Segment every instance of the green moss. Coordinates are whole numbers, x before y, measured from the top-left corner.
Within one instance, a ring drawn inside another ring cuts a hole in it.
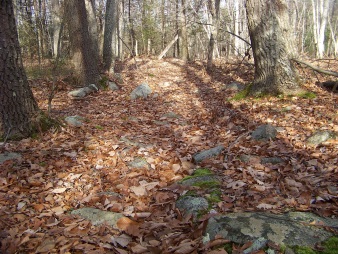
[[[210,181],[197,182],[192,185],[198,187],[199,187],[203,189],[208,189],[215,188],[220,186],[220,182],[216,180],[212,180]]]
[[[99,125],[96,125],[95,128],[99,130],[103,130],[105,128]]]
[[[109,77],[105,76],[101,76],[101,78],[98,82],[99,87],[104,89],[104,90],[108,89],[108,85]]]
[[[316,254],[316,252],[312,249],[310,247],[302,246],[296,246],[294,249],[295,254]]]
[[[210,205],[212,206],[212,205],[222,201],[221,196],[221,190],[217,188],[216,188],[212,190],[211,193],[206,195],[206,197]]]
[[[233,248],[232,243],[227,243],[223,245],[224,250],[229,254],[232,254]]]
[[[235,96],[230,99],[231,100],[237,101],[247,98],[249,96],[252,85],[251,83],[250,85],[246,86],[246,88],[239,92],[234,95]]]
[[[324,242],[324,246],[325,248],[323,252],[321,253],[326,254],[337,254],[338,252],[338,237],[332,237],[328,239],[328,240]]]
[[[301,98],[308,99],[313,99],[317,97],[317,95],[315,93],[311,92],[306,92],[296,95]]]
[[[200,168],[196,169],[193,173],[193,176],[199,176],[212,175],[213,173],[210,169],[204,168]]]

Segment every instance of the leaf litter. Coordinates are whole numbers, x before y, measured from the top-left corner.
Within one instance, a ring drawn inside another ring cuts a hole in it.
[[[189,217],[183,217],[175,207],[175,200],[188,191],[187,187],[175,183],[200,167],[209,168],[222,179],[222,200],[212,207],[218,213],[263,210],[279,213],[291,210],[311,211],[323,216],[338,216],[338,179],[337,142],[329,141],[315,147],[306,146],[306,138],[317,129],[336,131],[338,126],[337,95],[329,93],[314,85],[315,81],[308,78],[306,87],[318,95],[316,99],[293,98],[264,98],[257,100],[228,101],[235,92],[224,89],[224,85],[234,81],[248,83],[253,79],[252,67],[243,64],[237,73],[233,65],[222,63],[217,65],[212,73],[205,73],[203,64],[199,62],[185,64],[178,60],[170,59],[162,61],[140,58],[137,62],[139,69],[130,68],[135,64],[131,59],[119,64],[117,68],[124,76],[125,80],[121,90],[112,92],[103,90],[89,96],[84,100],[72,101],[66,95],[67,91],[59,91],[53,102],[54,107],[53,116],[61,118],[71,115],[80,115],[87,120],[81,128],[64,127],[60,130],[51,130],[38,136],[7,144],[6,151],[20,153],[23,157],[20,161],[10,160],[0,165],[0,237],[2,253],[210,253],[227,253],[215,247],[224,243],[227,239],[218,239],[206,245],[202,243],[202,236],[208,216],[202,218],[196,223]],[[125,214],[117,223],[118,230],[106,225],[93,226],[89,221],[70,215],[70,211],[82,207],[91,207]],[[277,138],[264,143],[252,140],[249,133],[263,123],[269,123],[280,128]],[[145,81],[159,95],[135,101],[129,101],[128,96],[135,87]],[[197,165],[192,162],[192,156],[197,152],[215,147],[221,143],[226,149],[220,156],[204,160]],[[47,109],[45,88],[42,84],[33,88],[41,109]],[[279,164],[262,164],[258,157],[281,157],[284,162]],[[150,167],[131,167],[129,163],[136,158],[143,158]],[[239,159],[241,155],[252,156],[248,162]]]

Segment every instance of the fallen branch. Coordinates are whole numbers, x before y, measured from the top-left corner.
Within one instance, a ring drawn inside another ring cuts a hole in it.
[[[302,64],[312,69],[317,72],[322,73],[324,74],[333,76],[338,77],[338,72],[330,71],[319,68],[312,65],[308,63],[298,59],[291,59],[294,61],[300,64]]]

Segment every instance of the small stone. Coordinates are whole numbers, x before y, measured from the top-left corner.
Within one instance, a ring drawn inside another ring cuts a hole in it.
[[[257,140],[266,141],[271,139],[275,139],[277,134],[277,131],[275,127],[269,124],[265,124],[267,125],[262,125],[256,128],[256,129],[251,135],[253,139]]]
[[[115,91],[120,89],[119,88],[115,82],[108,82],[108,87],[111,91]]]
[[[193,155],[193,160],[197,163],[198,163],[206,159],[216,156],[220,155],[221,151],[225,149],[223,145],[221,145],[210,149],[199,152]]]
[[[330,131],[326,131],[326,130],[324,131],[319,131],[315,132],[312,136],[307,139],[307,143],[308,145],[312,145],[316,146],[330,139],[335,138],[336,134]]]
[[[138,98],[146,98],[152,93],[152,89],[150,88],[148,84],[144,83],[140,85],[133,90],[130,95],[131,100],[134,100]]]
[[[20,159],[23,157],[20,154],[16,153],[10,153],[4,152],[6,153],[0,154],[0,164],[1,164],[6,161],[14,159]]]
[[[205,198],[201,197],[186,196],[182,196],[184,197],[179,198],[176,203],[176,207],[181,211],[182,211],[184,215],[187,215],[192,214],[195,216],[199,215],[198,214],[198,212],[202,211],[207,210],[209,206],[208,202]]]
[[[69,116],[65,118],[66,123],[71,126],[76,127],[80,127],[84,124],[82,122],[84,119],[83,118],[77,115],[73,116]]]

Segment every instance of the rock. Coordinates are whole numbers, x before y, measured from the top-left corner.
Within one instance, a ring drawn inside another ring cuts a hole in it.
[[[248,254],[253,253],[265,247],[268,242],[268,240],[263,237],[261,237],[259,238],[253,242],[253,244],[248,248],[244,250],[243,249],[243,254]]]
[[[314,247],[318,243],[327,239],[334,234],[325,230],[325,226],[332,227],[338,227],[338,219],[323,218],[310,213],[292,212],[285,214],[274,214],[258,212],[246,213],[232,213],[225,215],[220,215],[210,218],[205,233],[207,239],[214,240],[216,235],[220,235],[222,237],[239,244],[243,244],[247,242],[256,240],[262,237],[275,243],[281,245],[296,246],[294,245]],[[314,220],[317,225],[324,225],[319,227],[313,224]]]
[[[115,82],[108,82],[108,87],[111,91],[115,91],[120,89],[119,88]]]
[[[86,92],[84,88],[80,88],[75,90],[74,90],[68,93],[68,96],[76,98],[82,98],[86,96]]]
[[[74,116],[69,116],[65,118],[66,123],[71,126],[76,127],[80,127],[84,124],[81,122],[85,119],[83,117],[76,115]]]
[[[89,208],[83,208],[75,210],[74,210],[70,213],[73,215],[77,215],[88,220],[90,220],[93,225],[99,225],[104,223],[113,227],[113,228],[117,228],[117,222],[120,218],[124,217],[122,214],[113,212],[104,211],[97,209],[87,207]]]
[[[208,202],[205,198],[201,197],[187,196],[181,196],[176,202],[176,207],[186,216],[191,214],[195,217],[199,214],[197,213],[207,210],[209,206]]]
[[[161,118],[172,118],[177,119],[175,118],[180,118],[180,115],[177,114],[173,112],[167,112],[169,113],[165,113],[164,116],[163,114]]]
[[[91,93],[99,90],[97,86],[94,84],[90,84],[90,85],[72,91],[68,93],[68,96],[75,98],[82,98]]]
[[[118,84],[123,84],[124,82],[123,78],[121,73],[115,73],[114,76],[115,81],[116,80]]]
[[[129,162],[128,165],[131,168],[145,168],[150,169],[150,164],[145,160],[147,159],[141,158],[135,158],[134,160]]]
[[[265,124],[267,125],[262,125],[257,128],[256,129],[251,135],[253,139],[257,140],[266,141],[270,140],[271,139],[275,139],[277,134],[277,129],[271,125],[269,124]]]
[[[316,146],[330,139],[332,139],[336,137],[336,134],[330,131],[325,130],[323,131],[316,131],[312,136],[307,139],[306,144]]]
[[[148,84],[144,83],[138,86],[131,92],[130,96],[131,100],[134,100],[138,98],[146,98],[152,93],[152,89],[150,88]]]
[[[5,153],[0,154],[0,164],[4,163],[6,161],[14,159],[20,159],[23,157],[20,154],[16,153],[8,152],[10,153],[5,152]]]
[[[170,82],[163,82],[158,85],[158,86],[162,88],[165,88],[171,86]]]
[[[210,149],[199,152],[193,155],[193,159],[195,163],[198,163],[204,160],[212,157],[217,156],[225,149],[223,145],[221,145]]]
[[[238,91],[236,92],[243,90],[245,87],[246,86],[237,82],[233,82],[231,83],[226,85],[225,88],[226,89],[233,91]]]
[[[250,163],[259,161],[259,156],[251,155],[250,155],[243,154],[239,156],[239,158],[242,162],[246,163]]]
[[[267,158],[262,158],[261,160],[261,164],[268,164],[268,163],[276,165],[275,164],[283,163],[284,161],[284,160],[278,157],[265,157]]]

